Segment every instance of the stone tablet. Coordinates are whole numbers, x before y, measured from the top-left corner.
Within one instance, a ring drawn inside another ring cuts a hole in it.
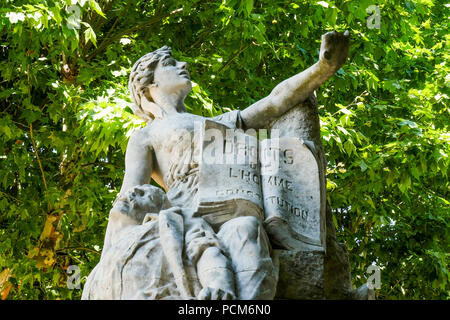
[[[321,246],[321,198],[319,172],[318,164],[314,155],[306,144],[302,140],[292,137],[283,137],[274,143],[274,139],[265,140],[261,142],[260,152],[262,180],[262,188],[266,221],[278,218],[286,222],[298,240],[312,245]],[[276,165],[278,170],[274,170]]]
[[[301,247],[301,243],[322,247],[321,236],[321,196],[318,164],[314,155],[306,144],[298,138],[288,137],[267,139],[259,142],[255,136],[249,135],[240,130],[232,129],[214,121],[204,120],[201,130],[198,199],[198,205],[195,216],[201,216],[213,226],[218,227],[230,219],[240,216],[254,216],[266,221],[269,229],[277,223],[272,239],[283,248]]]
[[[198,206],[194,216],[201,216],[214,227],[218,227],[226,221],[239,216],[254,216],[263,220],[264,216],[260,171],[258,163],[258,142],[256,137],[245,134],[242,130],[232,129],[221,124],[210,120],[205,120],[202,127],[200,143],[201,147],[200,154],[198,200]]]

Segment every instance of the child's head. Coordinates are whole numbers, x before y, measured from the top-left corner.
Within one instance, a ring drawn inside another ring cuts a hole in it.
[[[127,191],[124,196],[119,199],[115,206],[121,212],[138,224],[142,223],[144,218],[147,213],[158,213],[162,210],[169,208],[170,204],[164,192],[160,188],[147,184],[139,186],[136,186]]]

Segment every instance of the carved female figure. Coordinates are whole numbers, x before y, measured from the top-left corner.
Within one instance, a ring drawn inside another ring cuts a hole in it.
[[[122,216],[120,199],[133,187],[148,184],[152,178],[166,190],[170,206],[182,208],[185,248],[184,253],[194,264],[202,290],[192,294],[201,299],[274,299],[277,279],[277,272],[270,255],[271,251],[269,239],[260,219],[251,212],[245,212],[237,217],[232,215],[225,223],[212,227],[200,219],[193,218],[198,188],[198,165],[192,158],[192,144],[179,143],[187,133],[195,138],[195,121],[201,121],[202,117],[187,113],[184,104],[184,100],[191,90],[190,78],[186,63],[177,61],[172,57],[170,48],[164,47],[147,54],[137,61],[132,70],[129,83],[130,92],[135,103],[134,113],[149,122],[147,126],[135,132],[131,137],[126,151],[125,162],[126,170],[120,193],[111,211],[105,238],[104,253],[114,246]],[[232,128],[253,129],[263,128],[305,99],[343,65],[348,54],[349,42],[349,32],[342,34],[331,32],[323,35],[319,61],[308,69],[278,84],[268,96],[242,111],[233,111],[211,119]]]

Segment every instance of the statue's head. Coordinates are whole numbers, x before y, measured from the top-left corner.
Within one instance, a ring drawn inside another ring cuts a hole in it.
[[[133,102],[134,102],[133,111],[136,115],[146,120],[157,117],[158,111],[155,105],[155,95],[161,96],[168,95],[178,95],[181,102],[188,95],[192,87],[189,74],[187,68],[187,63],[176,61],[172,56],[171,47],[164,46],[147,54],[140,58],[134,65],[131,71],[129,81],[129,88]]]
[[[144,185],[136,186],[127,191],[124,195],[121,196],[116,205],[120,212],[136,223],[140,224],[147,213],[158,213],[162,210],[169,208],[170,204],[163,190],[157,187],[147,184]]]

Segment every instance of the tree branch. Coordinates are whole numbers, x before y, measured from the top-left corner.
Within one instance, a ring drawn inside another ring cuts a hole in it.
[[[90,10],[90,16],[88,21],[87,21],[95,31],[98,30],[97,26],[102,25],[108,21],[108,19],[98,14],[93,10]],[[105,16],[107,15],[108,11],[110,11],[114,1],[112,0],[106,1],[106,5],[103,5],[104,0],[100,0],[98,3],[101,9],[101,10]]]
[[[233,55],[218,71],[217,73],[219,73],[224,69],[236,58],[245,50],[251,45],[249,44],[248,44],[242,48]]]
[[[194,43],[186,50],[185,51],[186,54],[188,52],[195,47],[197,47],[198,44],[203,41],[206,37],[207,36],[211,33],[213,29],[209,29],[205,31],[204,31]]]
[[[155,17],[151,19],[141,23],[131,28],[122,31],[110,38],[105,38],[95,51],[90,54],[90,55],[86,57],[86,60],[89,60],[96,56],[99,53],[105,49],[110,44],[116,40],[121,38],[123,36],[141,28],[147,26],[154,24],[161,21],[163,19],[173,15],[182,11],[183,9],[184,8],[179,8],[167,14],[160,16]]]
[[[127,5],[128,6],[125,6],[119,15],[120,16],[117,16],[112,26],[104,38],[104,39],[102,42],[106,40],[112,32],[113,30],[116,26],[118,22],[123,16],[126,13],[130,6],[133,2],[134,1],[130,0]],[[83,49],[82,57],[83,55],[84,57],[87,51],[91,46],[92,42],[89,42]],[[105,20],[107,20],[106,18]]]
[[[8,197],[9,197],[14,200],[18,202],[23,202],[23,201],[17,198],[6,193],[2,191],[0,191],[0,193]]]
[[[45,175],[42,164],[39,157],[36,146],[33,134],[32,125],[32,123],[30,123],[30,136],[33,146],[36,157],[39,165],[42,176],[43,181],[46,193],[48,192],[47,182],[45,176]],[[47,203],[48,210],[50,210],[50,204],[48,200]]]
[[[98,251],[90,248],[84,247],[65,247],[67,248],[63,248],[56,250],[57,253],[62,251],[73,250],[82,250],[91,252],[96,254],[101,255],[101,252]]]

